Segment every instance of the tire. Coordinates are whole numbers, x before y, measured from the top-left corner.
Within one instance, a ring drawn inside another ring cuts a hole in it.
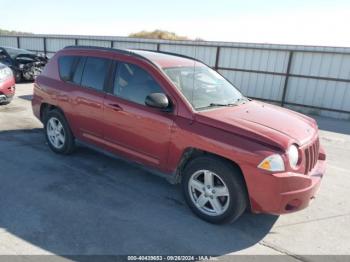
[[[67,122],[64,116],[60,111],[55,109],[44,114],[44,127],[45,137],[48,144],[51,150],[56,153],[63,154],[69,154],[73,152],[75,147],[75,139]]]
[[[183,174],[182,183],[182,187],[186,202],[195,214],[204,220],[211,223],[218,224],[233,222],[241,216],[248,206],[248,198],[244,181],[241,173],[239,169],[235,167],[227,161],[214,156],[201,156],[194,159],[186,165]]]

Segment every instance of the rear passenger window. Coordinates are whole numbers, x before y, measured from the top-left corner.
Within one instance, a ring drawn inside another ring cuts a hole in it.
[[[141,68],[135,65],[127,63],[118,63],[117,70],[117,74],[114,83],[114,94],[122,98],[141,104],[145,105],[145,100],[148,95],[152,93],[158,93],[163,92],[161,88],[153,78],[151,75]]]
[[[110,60],[101,58],[89,57],[87,57],[86,60],[83,73],[82,76],[81,85],[83,86],[92,88],[98,90],[103,90],[105,79],[109,68]]]
[[[74,56],[63,56],[58,59],[59,69],[60,78],[64,81],[71,81],[73,71],[72,73],[72,71],[76,62],[79,58],[80,57]]]
[[[80,57],[79,61],[78,61],[76,66],[75,68],[75,72],[73,73],[72,82],[78,85],[80,85],[82,77],[82,74],[84,69],[85,57]]]

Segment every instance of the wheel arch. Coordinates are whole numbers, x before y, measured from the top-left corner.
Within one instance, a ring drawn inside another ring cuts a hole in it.
[[[176,183],[180,183],[182,179],[182,172],[191,161],[192,160],[200,156],[209,156],[218,160],[218,161],[222,161],[228,164],[238,171],[239,174],[241,179],[244,186],[244,189],[246,193],[248,206],[247,205],[247,210],[251,210],[251,200],[248,189],[247,183],[242,169],[239,164],[235,161],[233,160],[218,154],[200,149],[191,147],[189,147],[184,150],[175,174],[175,179]]]
[[[245,185],[247,189],[247,187],[243,172],[239,164],[231,159],[228,158],[208,151],[192,147],[187,147],[183,152],[176,170],[176,175],[179,179],[178,182],[180,182],[182,174],[182,172],[188,163],[195,158],[199,156],[210,156],[226,162],[228,163],[240,172],[241,175]]]
[[[48,112],[53,111],[51,110],[56,110],[60,111],[65,118],[65,115],[62,109],[55,105],[54,105],[47,103],[42,103],[40,106],[40,118],[41,122],[44,122],[45,116],[47,113]]]

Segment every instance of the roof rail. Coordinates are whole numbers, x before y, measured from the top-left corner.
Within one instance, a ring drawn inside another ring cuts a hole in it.
[[[158,67],[154,62],[143,56],[131,51],[132,50],[120,49],[106,47],[92,46],[88,46],[82,45],[84,46],[78,45],[74,45],[72,46],[67,46],[63,48],[66,49],[87,49],[96,50],[109,51],[121,54],[130,55],[137,57],[146,61],[157,67]]]
[[[110,51],[123,54],[136,56],[149,62],[158,67],[155,63],[146,57],[139,54],[135,52],[133,52],[133,50],[137,50],[150,52],[157,53],[174,56],[192,60],[206,64],[204,62],[196,58],[176,53],[155,50],[143,49],[119,49],[107,47],[91,46],[74,45],[72,46],[67,46],[63,49],[80,49],[78,48],[85,49],[99,50],[106,51]]]
[[[115,51],[121,53],[127,54],[131,54],[131,52],[127,50],[123,49],[118,49],[106,47],[93,46],[77,45],[70,45],[72,46],[67,46],[63,48],[66,49],[91,49],[98,50],[111,51]]]

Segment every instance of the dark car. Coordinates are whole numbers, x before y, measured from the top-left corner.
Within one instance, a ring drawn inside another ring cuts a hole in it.
[[[13,74],[10,68],[0,63],[0,105],[7,104],[13,99],[15,92],[15,81],[13,75]]]
[[[202,218],[214,224],[236,220],[247,208],[255,213],[283,214],[304,209],[316,195],[325,171],[325,153],[319,142],[317,125],[315,120],[301,114],[276,106],[248,99],[221,75],[201,62],[187,57],[165,53],[136,50],[120,50],[91,47],[68,47],[56,53],[36,80],[32,105],[35,116],[43,122],[46,139],[50,148],[57,153],[68,154],[73,151],[76,140],[92,145],[100,150],[114,153],[139,163],[171,179],[174,183],[181,182],[185,199],[193,211]]]
[[[42,71],[48,60],[48,58],[44,55],[39,55],[33,52],[24,49],[20,49],[11,47],[0,47],[0,62],[6,65],[12,69],[15,79],[17,83],[23,80],[28,81],[33,81]]]

